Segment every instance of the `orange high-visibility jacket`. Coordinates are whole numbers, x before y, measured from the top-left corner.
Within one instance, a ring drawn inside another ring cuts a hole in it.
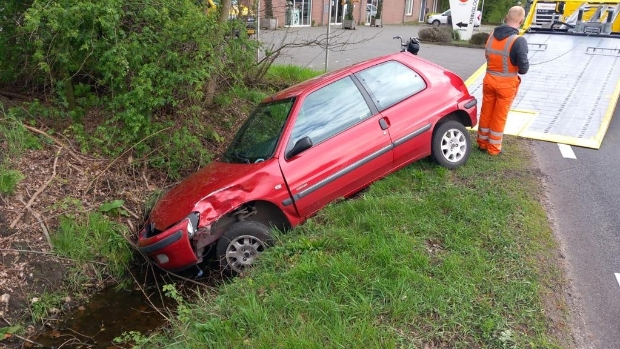
[[[518,37],[518,35],[514,34],[501,41],[496,39],[492,33],[488,39],[485,48],[485,55],[487,59],[487,73],[499,77],[518,77],[518,67],[511,62],[510,57],[510,51],[515,41]]]

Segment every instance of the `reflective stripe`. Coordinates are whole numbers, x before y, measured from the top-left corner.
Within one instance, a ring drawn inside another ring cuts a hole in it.
[[[478,134],[478,139],[483,140],[488,140],[489,138],[489,137],[485,135],[485,136]]]
[[[517,76],[519,72],[511,72],[509,69],[509,65],[508,61],[510,57],[510,51],[512,44],[518,37],[516,34],[511,35],[506,41],[502,50],[497,50],[492,47],[493,43],[495,39],[493,34],[491,34],[485,48],[485,56],[488,58],[490,54],[493,54],[501,56],[502,62],[502,71],[496,71],[490,70],[487,64],[487,72],[492,75],[499,76],[504,76],[508,77],[513,76]]]
[[[500,138],[499,140],[493,139],[492,138],[488,140],[488,143],[493,144],[501,145],[502,144],[502,140]]]
[[[487,133],[491,130],[488,128],[479,128],[479,132],[486,133]]]
[[[490,132],[491,137],[492,136],[497,137],[501,137],[503,136],[503,132],[496,132],[492,130]]]

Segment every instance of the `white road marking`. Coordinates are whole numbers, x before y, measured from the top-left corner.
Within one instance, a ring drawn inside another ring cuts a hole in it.
[[[615,273],[616,278],[620,286],[620,273]]]
[[[563,157],[566,158],[576,159],[576,157],[573,151],[571,146],[567,144],[562,144],[558,143],[558,146]]]

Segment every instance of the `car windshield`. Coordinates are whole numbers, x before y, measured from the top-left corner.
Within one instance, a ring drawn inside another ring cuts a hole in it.
[[[234,163],[253,163],[260,162],[272,157],[293,104],[294,98],[284,100],[273,102],[260,104],[249,117],[235,136],[233,140],[224,153],[223,161]]]

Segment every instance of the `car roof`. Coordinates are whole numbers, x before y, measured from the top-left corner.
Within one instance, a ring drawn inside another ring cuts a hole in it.
[[[333,81],[335,81],[353,72],[356,72],[377,64],[392,60],[418,65],[418,71],[432,67],[443,69],[442,67],[406,52],[399,52],[378,57],[364,61],[323,74],[289,87],[274,94],[266,98],[264,102],[279,100],[295,97],[305,93],[305,92],[313,90],[319,86],[323,86]],[[413,60],[418,62],[413,62]]]

